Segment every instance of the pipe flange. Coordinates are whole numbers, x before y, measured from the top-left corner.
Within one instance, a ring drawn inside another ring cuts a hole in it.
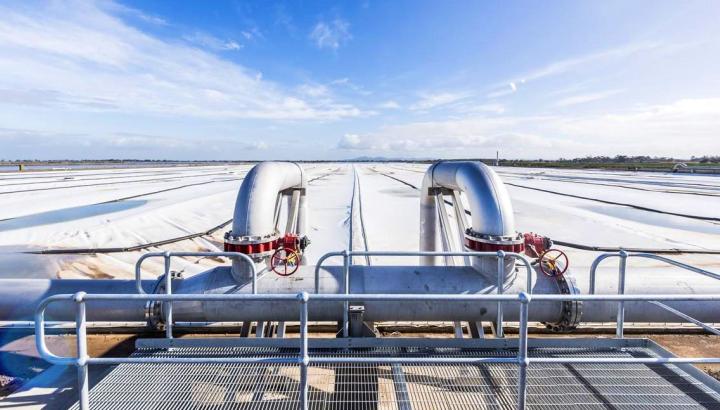
[[[525,243],[524,236],[519,233],[513,236],[506,236],[482,234],[474,231],[469,227],[465,232],[464,236],[466,248],[471,251],[486,252],[503,251],[508,252],[523,253],[525,249]]]
[[[241,236],[233,235],[230,231],[225,233],[224,238],[224,250],[227,252],[237,252],[245,254],[258,261],[264,258],[272,255],[278,246],[278,242],[280,239],[280,235],[277,231],[271,234],[266,235],[248,236]]]
[[[264,243],[273,241],[277,241],[280,237],[280,235],[278,231],[265,235],[248,235],[244,236],[240,235],[233,235],[231,230],[224,234],[224,239],[226,244],[244,245],[248,245]]]
[[[165,326],[162,314],[162,306],[163,302],[152,300],[147,300],[145,307],[145,319],[149,328],[160,331],[164,329]],[[156,281],[151,294],[166,294],[165,279],[165,274],[162,274]],[[181,272],[171,271],[171,279],[183,279]]]
[[[554,323],[544,322],[545,326],[553,332],[563,333],[572,331],[576,329],[580,322],[582,314],[582,301],[561,301],[561,308],[562,310],[560,319]],[[563,275],[555,276],[555,279],[561,294],[577,295],[581,293],[577,287],[575,278],[569,272],[565,272]]]
[[[465,232],[465,237],[470,238],[476,241],[488,243],[499,244],[515,244],[524,242],[524,235],[521,233],[517,233],[514,235],[492,235],[480,233],[475,231],[471,228],[467,228]]]

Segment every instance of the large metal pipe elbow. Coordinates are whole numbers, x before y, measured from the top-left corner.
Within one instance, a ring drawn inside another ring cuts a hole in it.
[[[276,213],[281,193],[293,189],[301,190],[298,213],[298,234],[303,235],[306,228],[307,208],[305,197],[305,190],[307,183],[303,170],[299,164],[290,162],[263,162],[254,166],[248,173],[243,181],[239,190],[235,205],[232,228],[229,236],[232,240],[248,243],[259,243],[271,241],[277,238]],[[239,279],[252,275],[252,268],[242,261],[233,259],[233,274]]]
[[[291,189],[305,189],[307,184],[303,170],[299,164],[290,162],[263,162],[254,166],[248,173],[242,183],[237,197],[233,216],[232,235],[238,237],[248,236],[253,237],[260,237],[273,234],[275,230],[275,211],[279,192]]]
[[[489,167],[483,163],[473,161],[451,162],[439,162],[433,169],[432,177],[435,182],[436,186],[457,190],[464,192],[471,210],[472,227],[475,232],[485,235],[508,237],[516,235],[513,211],[509,195],[504,184],[498,175]]]
[[[477,161],[441,161],[432,165],[426,172],[421,190],[420,229],[420,250],[425,251],[439,251],[439,240],[438,205],[435,199],[436,189],[446,189],[464,192],[471,211],[471,228],[474,234],[490,237],[501,238],[510,238],[516,236],[515,225],[513,211],[509,195],[505,186],[497,174],[489,166]],[[425,265],[437,265],[437,257],[424,257],[420,262]]]

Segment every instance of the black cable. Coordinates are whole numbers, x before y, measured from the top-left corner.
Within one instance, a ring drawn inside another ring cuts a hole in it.
[[[708,193],[688,191],[676,190],[654,189],[615,184],[608,184],[586,181],[574,180],[563,178],[546,178],[535,176],[531,179],[551,181],[554,182],[560,182],[587,185],[605,186],[608,187],[642,191],[650,192],[663,193],[682,195],[688,195],[712,197],[720,197],[720,194],[716,193]],[[528,179],[513,173],[509,178],[524,179]],[[499,173],[498,174],[503,175],[503,173]]]
[[[602,252],[618,252],[622,250],[629,252],[654,253],[659,254],[701,254],[720,255],[720,250],[707,250],[695,249],[673,248],[658,249],[644,248],[605,247],[585,245],[571,242],[556,240],[552,239],[553,243],[558,245],[582,250]],[[416,186],[400,179],[373,169],[373,171],[401,183],[414,189],[419,190]],[[466,215],[471,215],[470,210],[465,210]],[[445,204],[452,205],[452,202],[445,200]],[[662,211],[656,211],[657,212],[665,213]],[[534,188],[526,187],[530,189],[536,189]],[[559,194],[562,195],[570,195],[568,194]]]
[[[551,240],[554,244],[566,247],[583,250],[602,252],[618,252],[622,250],[629,252],[664,254],[705,254],[720,255],[720,250],[708,250],[694,249],[672,248],[661,249],[641,248],[608,247],[596,246],[592,246],[557,240]]]
[[[84,205],[85,206],[94,206],[120,202],[131,199],[134,199],[147,196],[171,191],[199,185],[204,185],[213,183],[237,181],[245,179],[243,176],[238,178],[232,178],[199,182],[197,183],[187,184],[160,190],[143,193],[114,199],[92,204]],[[32,214],[0,219],[0,222],[4,222],[32,216]]]
[[[91,178],[83,178],[85,175],[72,176],[74,177],[64,176],[52,177],[55,179],[44,181],[21,182],[5,183],[0,186],[0,188],[11,186],[29,185],[48,184],[67,182],[78,182],[117,179],[129,178],[123,175],[116,176],[116,175],[109,176],[87,175]],[[143,175],[135,175],[132,177],[142,177],[165,176],[182,174],[182,172],[164,172],[155,174],[147,173]],[[19,181],[23,179],[15,179]]]
[[[693,219],[714,222],[720,222],[720,218],[677,213],[655,209],[627,203],[616,202],[571,194],[564,193],[538,188],[521,185],[505,182],[506,185],[553,194],[563,196],[599,202],[612,205],[623,206],[645,211]]]
[[[109,253],[116,253],[129,252],[151,248],[200,237],[210,235],[232,223],[233,219],[230,219],[206,231],[173,238],[126,247],[94,248],[80,248],[58,249],[48,249],[20,252],[26,254],[52,255],[69,254],[86,254]],[[338,170],[336,170],[323,176],[327,176]]]
[[[63,189],[67,189],[85,187],[112,185],[131,183],[156,182],[157,181],[169,181],[179,179],[211,176],[224,175],[228,175],[228,172],[221,172],[223,173],[200,174],[171,177],[139,180],[119,181],[100,183],[65,186],[48,187],[44,188],[36,188],[24,190],[20,190],[0,192],[0,195],[29,192],[43,191]]]
[[[130,252],[144,249],[152,247],[156,247],[209,235],[223,228],[231,223],[232,219],[229,220],[206,231],[169,239],[126,247],[100,248],[86,248],[64,249],[48,249],[33,251],[26,251],[21,253],[30,254],[52,255],[59,254],[84,254],[107,253],[115,253]]]

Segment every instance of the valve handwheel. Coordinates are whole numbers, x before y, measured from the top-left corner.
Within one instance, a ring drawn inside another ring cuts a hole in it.
[[[297,271],[301,261],[301,257],[298,252],[287,247],[283,247],[276,250],[273,254],[270,261],[271,267],[274,272],[281,276],[289,276],[293,274]]]
[[[567,256],[563,251],[556,249],[549,249],[541,254],[539,258],[539,266],[541,271],[546,275],[552,277],[561,276],[566,272],[569,266],[569,260]]]

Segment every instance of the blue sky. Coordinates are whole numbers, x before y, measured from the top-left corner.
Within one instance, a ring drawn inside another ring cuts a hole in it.
[[[420,158],[492,157],[498,148],[504,158],[551,158],[593,155],[667,155],[679,157],[720,153],[720,1],[491,2],[487,1],[365,1],[342,2],[144,1],[4,1],[0,7],[0,159],[32,158],[273,159],[342,159],[369,156]]]

